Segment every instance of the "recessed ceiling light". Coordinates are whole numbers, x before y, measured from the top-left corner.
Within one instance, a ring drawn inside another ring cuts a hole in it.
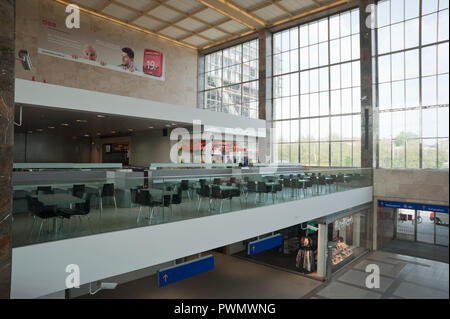
[[[55,129],[55,127],[54,126],[50,126],[47,128],[51,129]]]
[[[89,134],[85,134],[84,137],[90,137],[90,135]]]
[[[62,123],[61,125],[66,127],[70,125],[67,123]]]
[[[76,120],[76,122],[81,123],[87,123],[87,120],[78,120],[80,119]]]
[[[104,118],[107,116],[101,115],[100,114],[96,116],[99,118]]]
[[[127,130],[130,131],[130,132],[134,130],[130,128]]]
[[[97,136],[100,136],[101,134],[102,133],[97,133]]]
[[[43,129],[36,129],[37,132],[43,132]]]
[[[147,127],[150,129],[151,129],[155,128],[152,126]]]
[[[113,130],[113,131],[110,132],[113,134],[115,134],[117,132]]]
[[[32,134],[33,132],[34,131],[29,131],[26,133]]]

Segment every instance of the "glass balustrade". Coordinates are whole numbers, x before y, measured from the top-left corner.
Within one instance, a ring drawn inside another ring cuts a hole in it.
[[[145,227],[196,218],[207,218],[215,215],[241,211],[269,205],[273,205],[365,187],[372,186],[372,169],[346,169],[296,170],[280,172],[248,173],[243,169],[238,173],[214,175],[198,175],[168,176],[161,177],[155,176],[145,177],[143,172],[135,173],[131,176],[108,171],[103,178],[84,178],[61,174],[57,179],[45,180],[34,177],[31,181],[18,180],[14,182],[13,246],[17,247],[44,242],[59,240],[140,227]]]

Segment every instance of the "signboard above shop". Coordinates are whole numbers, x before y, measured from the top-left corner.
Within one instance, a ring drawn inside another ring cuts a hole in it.
[[[430,205],[426,204],[411,203],[401,202],[385,201],[379,200],[378,202],[378,206],[381,207],[391,208],[402,209],[416,210],[425,211],[430,211],[438,213],[444,213],[448,214],[449,212],[449,207],[447,206]]]

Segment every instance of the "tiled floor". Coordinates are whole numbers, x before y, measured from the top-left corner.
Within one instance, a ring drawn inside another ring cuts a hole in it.
[[[449,297],[449,268],[448,264],[383,252],[373,252],[338,272],[331,281],[325,283],[292,273],[255,263],[241,258],[215,253],[215,269],[211,271],[162,288],[156,288],[156,275],[120,285],[113,291],[102,291],[94,296],[87,295],[81,298],[150,298],[155,299],[164,298],[175,299],[216,298],[229,299],[233,298],[264,299],[297,299],[301,298],[314,299],[393,299],[414,298],[445,299]],[[369,264],[377,264],[380,269],[380,289],[368,289],[365,284],[367,275],[364,268]]]
[[[332,281],[324,284],[309,293],[305,298],[358,299],[365,298],[384,299],[449,299],[449,264],[402,255],[386,252],[377,251],[369,254],[359,261],[358,261],[334,275]],[[376,264],[380,270],[380,287],[371,289],[366,287],[366,279],[369,274],[365,272],[367,265]]]
[[[94,234],[121,230],[145,226],[149,226],[149,220],[145,218],[149,215],[149,208],[143,208],[140,222],[138,226],[137,219],[140,208],[114,208],[110,202],[107,206],[105,203],[101,218],[99,209],[93,207],[89,215],[89,224],[87,217],[82,217],[80,225],[80,220],[76,218],[70,222],[70,232],[69,229],[69,220],[64,220],[63,232],[56,234],[53,231],[52,219],[44,224],[43,231],[38,237],[41,220],[37,218],[30,238],[30,232],[33,220],[28,213],[14,214],[13,233],[13,246],[16,247],[59,239],[79,237]],[[201,205],[200,211],[198,211],[199,202],[195,194],[194,199],[189,199],[185,195],[181,205],[173,205],[173,209],[165,208],[163,213],[163,209],[159,207],[155,209],[151,224],[158,224],[208,216],[220,213],[220,201],[214,201],[212,206],[215,210],[209,211],[209,204],[208,199],[203,199]],[[289,188],[283,197],[281,192],[279,192],[273,203],[271,194],[261,196],[262,200],[258,197],[255,204],[255,194],[250,192],[247,202],[242,195],[242,204],[238,197],[233,199],[230,206],[230,200],[224,200],[222,209],[222,213],[276,204],[294,200],[300,200],[304,198],[302,193],[299,198],[291,198]],[[334,192],[334,188],[324,188],[322,194],[313,194],[311,190],[306,193],[305,198],[321,195],[326,195],[329,191]],[[340,186],[338,192],[350,190],[350,187]]]

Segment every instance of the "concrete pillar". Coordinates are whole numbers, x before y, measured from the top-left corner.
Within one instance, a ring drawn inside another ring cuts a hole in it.
[[[15,51],[15,0],[2,0],[0,3],[0,103],[0,299],[10,298],[11,265],[11,234],[12,212],[12,176],[13,154],[14,111]]]
[[[261,162],[269,162],[271,159],[272,149],[273,149],[271,128],[272,124],[272,67],[272,34],[266,29],[259,31],[258,37],[259,49],[259,87],[258,118],[266,121],[266,138],[260,138],[258,145],[258,156]]]
[[[378,126],[374,122],[374,106],[375,98],[373,92],[373,73],[375,70],[372,64],[372,40],[376,38],[373,35],[373,30],[370,23],[371,19],[371,12],[373,12],[374,7],[370,7],[370,5],[374,4],[374,0],[361,0],[359,9],[360,13],[360,43],[361,81],[361,166],[364,168],[370,168],[374,167],[374,142],[374,129]],[[372,8],[372,11],[369,8]]]
[[[317,275],[324,278],[326,277],[327,267],[326,263],[327,263],[326,253],[327,249],[327,245],[328,241],[327,236],[327,225],[325,224],[319,224],[318,237],[318,241],[317,262]]]
[[[357,214],[353,216],[353,224],[352,229],[353,227],[353,241],[352,239],[353,246],[358,247],[360,247],[361,229],[361,224],[360,219],[361,215],[359,214]]]

